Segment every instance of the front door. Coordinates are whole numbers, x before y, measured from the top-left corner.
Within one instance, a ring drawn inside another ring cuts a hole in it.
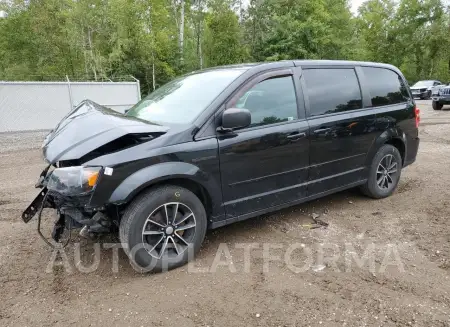
[[[298,78],[296,83],[294,77],[298,75],[292,69],[268,73],[259,76],[242,88],[226,107],[230,108],[234,107],[245,108],[251,112],[251,125],[246,128],[225,134],[218,134],[221,176],[224,204],[227,216],[232,217],[254,212],[296,200],[306,196],[307,190],[309,155],[309,142],[308,138],[309,128],[305,115],[303,101],[297,91],[300,86]]]

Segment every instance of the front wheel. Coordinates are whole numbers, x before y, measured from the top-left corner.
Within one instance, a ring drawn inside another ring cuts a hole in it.
[[[194,193],[182,187],[167,185],[148,190],[132,202],[126,210],[121,219],[119,231],[121,243],[133,266],[140,272],[146,272],[153,271],[157,272],[169,270],[187,263],[199,250],[205,236],[207,224],[207,219],[205,209],[202,203]]]
[[[440,103],[436,101],[432,101],[432,108],[435,110],[441,110],[443,106],[443,104],[440,104]]]
[[[386,144],[381,147],[375,155],[370,166],[368,180],[361,188],[364,194],[370,197],[377,199],[388,197],[394,192],[398,184],[401,175],[402,163],[402,158],[397,148],[391,145]]]

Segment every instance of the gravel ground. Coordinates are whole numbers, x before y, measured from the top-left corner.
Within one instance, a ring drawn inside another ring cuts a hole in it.
[[[113,261],[113,250],[105,248],[105,243],[114,242],[114,237],[99,240],[102,245],[76,237],[55,262],[55,254],[36,234],[36,220],[24,225],[19,215],[37,193],[33,186],[43,166],[39,149],[45,132],[0,134],[0,326],[94,326],[107,324],[111,326],[319,326],[450,326],[450,225],[448,221],[450,210],[450,175],[447,170],[450,162],[450,110],[432,111],[429,101],[417,101],[422,111],[421,144],[416,163],[404,170],[398,190],[391,198],[375,201],[364,197],[352,190],[209,232],[200,254],[193,264],[166,273],[141,275],[132,270],[122,250],[118,252],[118,265]],[[328,228],[309,229],[312,214],[329,223]],[[247,257],[241,247],[251,243],[258,247]],[[49,226],[52,214],[47,212],[45,226]],[[282,258],[268,261],[268,250],[270,256]],[[96,268],[96,258],[100,259]]]

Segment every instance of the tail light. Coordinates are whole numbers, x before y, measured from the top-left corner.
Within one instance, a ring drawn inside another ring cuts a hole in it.
[[[414,109],[415,118],[415,122],[416,128],[418,128],[420,123],[420,109],[416,107]]]

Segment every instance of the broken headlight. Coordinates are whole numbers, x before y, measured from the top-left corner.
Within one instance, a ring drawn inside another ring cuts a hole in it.
[[[48,179],[47,188],[50,190],[66,195],[78,195],[92,191],[97,183],[100,172],[102,168],[100,167],[92,167],[74,166],[76,167],[56,168],[51,174]]]

